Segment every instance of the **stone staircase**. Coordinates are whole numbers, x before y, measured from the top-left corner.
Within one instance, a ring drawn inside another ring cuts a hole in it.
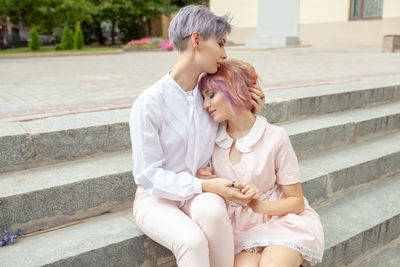
[[[0,123],[0,227],[8,227],[14,232],[19,228],[28,233],[66,225],[67,227],[18,239],[16,243],[0,248],[1,266],[158,266],[162,267],[175,266],[175,260],[171,253],[145,236],[135,224],[131,211],[135,188],[133,180],[128,121],[130,110],[115,110],[50,118],[35,121],[10,123]],[[269,121],[282,126],[287,130],[300,161],[303,192],[310,203],[320,214],[325,233],[326,247],[323,262],[318,266],[399,266],[400,227],[400,78],[382,79],[266,92],[267,103],[261,113],[267,117]]]

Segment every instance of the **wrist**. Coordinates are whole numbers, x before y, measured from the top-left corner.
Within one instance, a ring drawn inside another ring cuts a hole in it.
[[[267,214],[269,214],[269,205],[268,201],[260,200],[261,201],[261,205],[262,213]]]
[[[211,180],[203,180],[202,183],[202,191],[205,192],[210,192],[211,184]]]

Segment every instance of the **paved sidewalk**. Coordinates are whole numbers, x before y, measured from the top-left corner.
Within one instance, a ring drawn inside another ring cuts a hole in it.
[[[0,59],[0,121],[21,121],[66,114],[124,108],[130,107],[137,96],[150,85],[164,75],[175,62],[177,52],[132,52],[115,55],[29,58],[9,59]],[[264,83],[265,90],[348,82],[367,79],[382,79],[395,76],[400,77],[400,53],[391,53],[385,54],[373,49],[324,48],[306,47],[275,49],[247,49],[239,47],[228,47],[227,52],[229,57],[241,59],[254,65]]]

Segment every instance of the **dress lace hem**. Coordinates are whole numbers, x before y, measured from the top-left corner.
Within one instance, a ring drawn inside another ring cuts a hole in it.
[[[235,254],[239,254],[242,250],[251,251],[258,251],[257,247],[265,247],[271,245],[281,245],[289,247],[297,251],[303,256],[304,260],[308,261],[311,265],[314,265],[322,261],[323,253],[324,252],[319,252],[305,247],[292,242],[285,241],[279,240],[266,240],[262,241],[257,241],[247,242],[235,250]]]

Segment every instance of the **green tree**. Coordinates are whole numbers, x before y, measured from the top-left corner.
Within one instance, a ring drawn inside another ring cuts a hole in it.
[[[30,31],[30,39],[29,46],[32,51],[36,51],[40,50],[40,46],[39,37],[38,33],[35,28],[32,28]]]
[[[173,4],[173,1],[169,0],[149,0],[145,1],[137,0],[130,0],[132,4],[133,8],[133,12],[128,16],[123,17],[119,20],[118,27],[122,35],[122,40],[126,42],[133,39],[137,39],[142,37],[151,35],[152,30],[151,27],[151,20],[157,18],[161,14],[168,14],[173,12],[179,9],[178,5]]]
[[[111,23],[111,38],[112,44],[115,44],[116,28],[120,20],[129,16],[134,15],[134,9],[131,0],[110,0],[106,1],[101,1],[99,6],[98,15],[101,21],[107,21]]]
[[[151,20],[158,17],[161,14],[169,14],[179,9],[178,5],[173,4],[171,0],[150,0],[146,1],[136,0],[131,0],[135,8],[135,13],[140,19],[140,23],[145,27],[146,35],[151,35]]]
[[[69,26],[70,28],[74,28],[76,21],[83,22],[89,22],[93,21],[92,16],[96,13],[96,8],[90,1],[86,0],[53,0],[59,2],[56,6],[55,13],[54,15],[57,16],[58,23],[59,22]]]
[[[0,11],[5,14],[9,17],[12,24],[29,26],[33,25],[38,25],[41,23],[38,23],[41,18],[41,16],[39,8],[43,5],[46,0],[0,0]]]
[[[28,27],[35,25],[36,29],[43,34],[52,34],[56,31],[62,32],[62,29],[65,24],[72,28],[76,21],[87,22],[91,22],[96,9],[89,0],[0,0],[0,11],[10,17],[11,23]]]
[[[77,23],[75,27],[74,40],[74,48],[80,50],[83,48],[84,44],[84,38],[80,25],[80,23]]]
[[[64,28],[61,42],[62,46],[62,48],[66,50],[70,50],[74,48],[74,43],[73,36],[69,27],[66,25]]]
[[[172,0],[172,4],[177,5],[175,6],[182,7],[191,4],[193,4],[209,6],[209,0]]]

